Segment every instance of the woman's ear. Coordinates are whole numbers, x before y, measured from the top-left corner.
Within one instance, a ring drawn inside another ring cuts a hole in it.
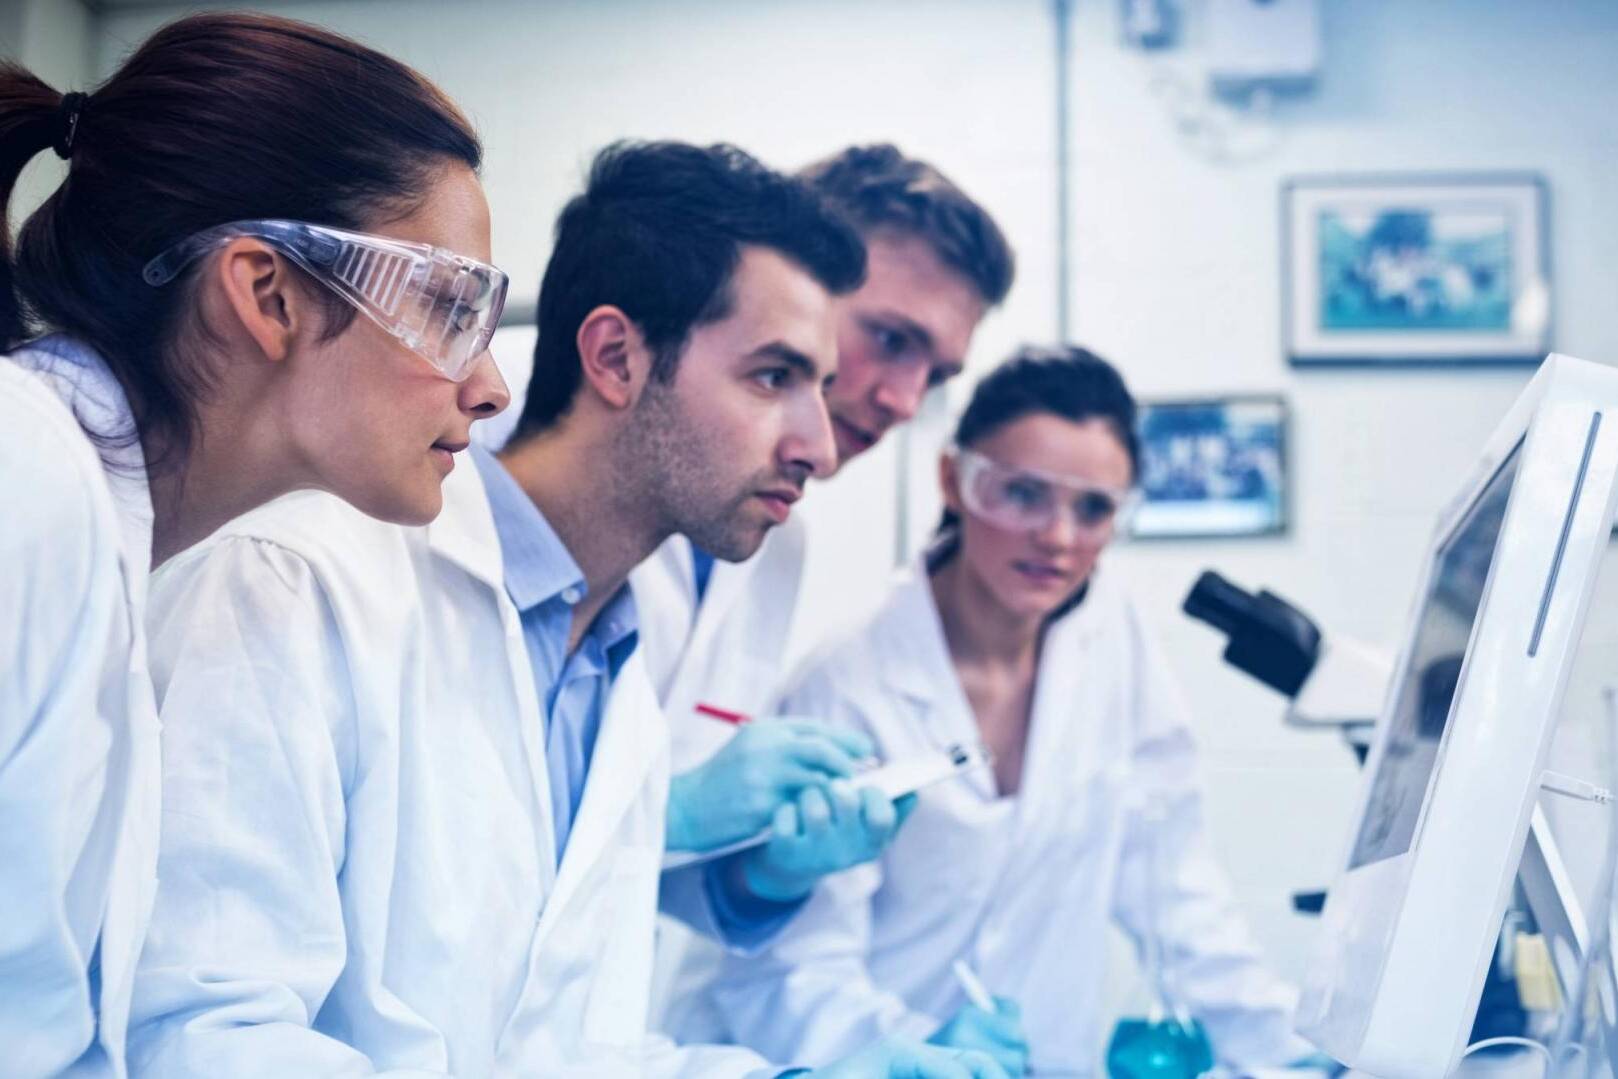
[[[576,335],[576,343],[581,365],[581,380],[603,404],[614,410],[625,410],[634,406],[642,392],[650,375],[650,356],[640,330],[625,312],[613,305],[602,305],[589,312],[581,323]]]
[[[310,298],[294,279],[290,262],[262,241],[251,237],[238,237],[226,244],[212,266],[211,280],[246,337],[252,340],[265,359],[272,362],[281,362],[289,356],[301,325],[309,323],[313,315]]]

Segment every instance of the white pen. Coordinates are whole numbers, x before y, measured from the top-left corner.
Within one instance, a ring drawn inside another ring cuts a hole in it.
[[[981,981],[963,959],[956,959],[952,964],[952,972],[971,1003],[976,1007],[991,1014],[996,1014],[998,1010],[993,999]]]

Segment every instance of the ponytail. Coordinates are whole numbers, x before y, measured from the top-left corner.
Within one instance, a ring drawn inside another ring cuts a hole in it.
[[[185,16],[154,33],[95,93],[62,95],[15,65],[0,65],[0,190],[7,200],[26,161],[48,147],[71,159],[67,179],[22,226],[14,249],[0,247],[0,337],[8,351],[42,330],[68,333],[99,352],[126,392],[140,436],[156,433],[163,448],[183,454],[192,436],[206,372],[190,345],[207,334],[195,309],[195,268],[163,288],[146,285],[140,272],[148,260],[195,233],[236,220],[283,217],[362,231],[415,209],[445,164],[479,168],[482,149],[467,119],[445,95],[413,69],[349,39],[312,25],[265,15],[222,12]],[[328,333],[342,332],[356,313],[336,296],[325,297]]]
[[[0,346],[9,351],[25,337],[25,321],[16,290],[10,222],[5,212],[22,171],[35,156],[46,149],[67,144],[67,132],[63,130],[65,113],[62,107],[64,97],[28,71],[11,62],[0,61]]]

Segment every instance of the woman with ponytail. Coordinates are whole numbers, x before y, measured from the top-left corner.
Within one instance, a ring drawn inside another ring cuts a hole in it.
[[[902,1031],[993,1053],[1011,1074],[1092,1074],[1105,1046],[1103,982],[1109,922],[1134,937],[1174,1018],[1202,1021],[1218,1060],[1236,1070],[1297,1060],[1311,1050],[1290,1031],[1292,992],[1265,969],[1203,831],[1195,743],[1174,679],[1122,580],[1104,556],[1132,499],[1138,468],[1135,402],[1115,369],[1084,349],[1025,349],[979,382],[939,468],[945,511],[935,544],[896,584],[877,615],[811,665],[782,709],[850,725],[871,737],[882,759],[901,759],[957,743],[983,743],[994,766],[922,794],[910,820],[878,860],[828,879],[762,960],[733,958],[714,993],[738,1040],[769,1054],[810,1063],[879,1034]],[[999,998],[991,1011],[965,996],[951,966],[964,961]]]
[[[508,395],[485,350],[503,304],[506,277],[489,264],[489,213],[477,176],[481,147],[461,111],[418,73],[353,41],[305,24],[251,14],[200,14],[162,28],[95,90],[60,93],[18,66],[0,63],[0,207],[32,157],[48,151],[67,161],[67,177],[10,241],[9,221],[0,241],[0,508],[0,1036],[6,1076],[122,1074],[131,980],[154,892],[159,792],[157,718],[141,626],[148,573],[236,516],[294,489],[323,489],[386,521],[424,524],[440,510],[440,485],[474,420],[499,412]]]

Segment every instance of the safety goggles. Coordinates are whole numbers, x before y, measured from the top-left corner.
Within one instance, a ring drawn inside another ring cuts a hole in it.
[[[143,269],[143,279],[151,286],[162,286],[173,280],[187,265],[237,237],[248,236],[264,240],[425,359],[452,381],[464,381],[487,348],[503,311],[508,283],[507,275],[495,267],[437,247],[290,220],[266,219],[233,222],[197,233],[154,258]]]
[[[996,527],[1009,531],[1038,532],[1048,527],[1064,509],[1077,530],[1092,538],[1105,536],[1126,519],[1136,500],[1135,491],[1089,484],[1076,478],[1005,466],[973,450],[957,449],[954,453],[963,501],[969,513]]]

